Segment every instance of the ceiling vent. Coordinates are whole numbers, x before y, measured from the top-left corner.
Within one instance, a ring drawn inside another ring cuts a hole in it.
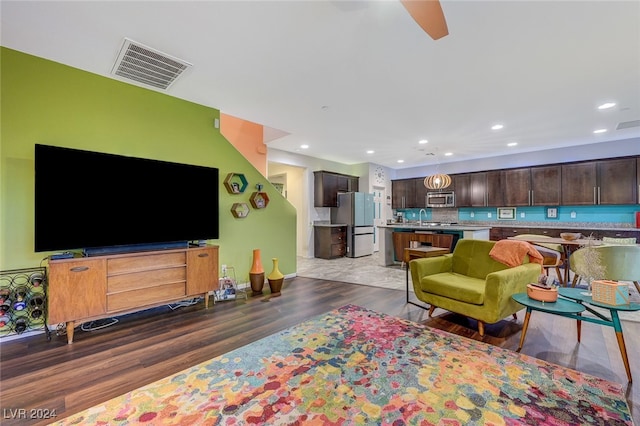
[[[628,129],[629,128],[636,127],[640,127],[640,120],[632,120],[634,121],[621,122],[617,124],[616,130]]]
[[[131,80],[146,85],[165,90],[169,88],[178,77],[193,64],[176,58],[138,43],[132,40],[125,38],[124,42],[112,70],[112,74],[127,80]]]

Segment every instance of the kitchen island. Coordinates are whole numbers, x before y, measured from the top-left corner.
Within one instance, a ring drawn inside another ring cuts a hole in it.
[[[491,226],[473,226],[453,224],[450,225],[438,224],[398,223],[379,225],[379,247],[382,254],[381,259],[383,266],[390,266],[402,261],[402,258],[396,256],[396,249],[394,246],[394,241],[393,234],[398,232],[423,234],[436,233],[450,234],[454,235],[454,247],[456,241],[461,238],[470,239],[474,239],[489,240]]]

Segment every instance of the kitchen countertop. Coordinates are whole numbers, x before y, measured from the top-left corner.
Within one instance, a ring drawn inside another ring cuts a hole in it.
[[[522,228],[535,228],[556,229],[569,230],[573,229],[578,230],[597,230],[620,231],[640,231],[640,229],[633,227],[631,223],[629,226],[623,226],[626,224],[610,223],[591,223],[587,222],[577,223],[563,223],[561,222],[556,224],[542,223],[537,223],[494,223],[484,226],[495,227]]]
[[[325,222],[314,222],[313,226],[318,227],[345,227],[348,225],[346,224],[340,224]]]
[[[449,225],[419,225],[416,223],[392,223],[394,224],[378,225],[379,228],[406,229],[415,230],[440,230],[463,231],[489,230],[492,227],[488,225],[465,225],[461,224]]]

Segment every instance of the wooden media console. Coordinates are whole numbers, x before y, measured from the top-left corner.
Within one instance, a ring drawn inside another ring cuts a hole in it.
[[[74,330],[76,322],[84,322],[129,313],[203,295],[207,309],[209,292],[218,289],[218,246],[206,246],[79,258],[53,260],[49,262],[48,324],[66,323],[67,339],[70,345],[73,341]]]

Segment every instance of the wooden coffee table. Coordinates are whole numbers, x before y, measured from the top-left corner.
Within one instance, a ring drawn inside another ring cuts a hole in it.
[[[423,247],[411,248],[405,248],[404,251],[403,262],[405,263],[406,273],[406,302],[425,309],[429,309],[421,305],[413,302],[409,300],[409,262],[414,259],[432,257],[439,256],[450,253],[450,249],[446,248],[427,246],[421,246]]]

